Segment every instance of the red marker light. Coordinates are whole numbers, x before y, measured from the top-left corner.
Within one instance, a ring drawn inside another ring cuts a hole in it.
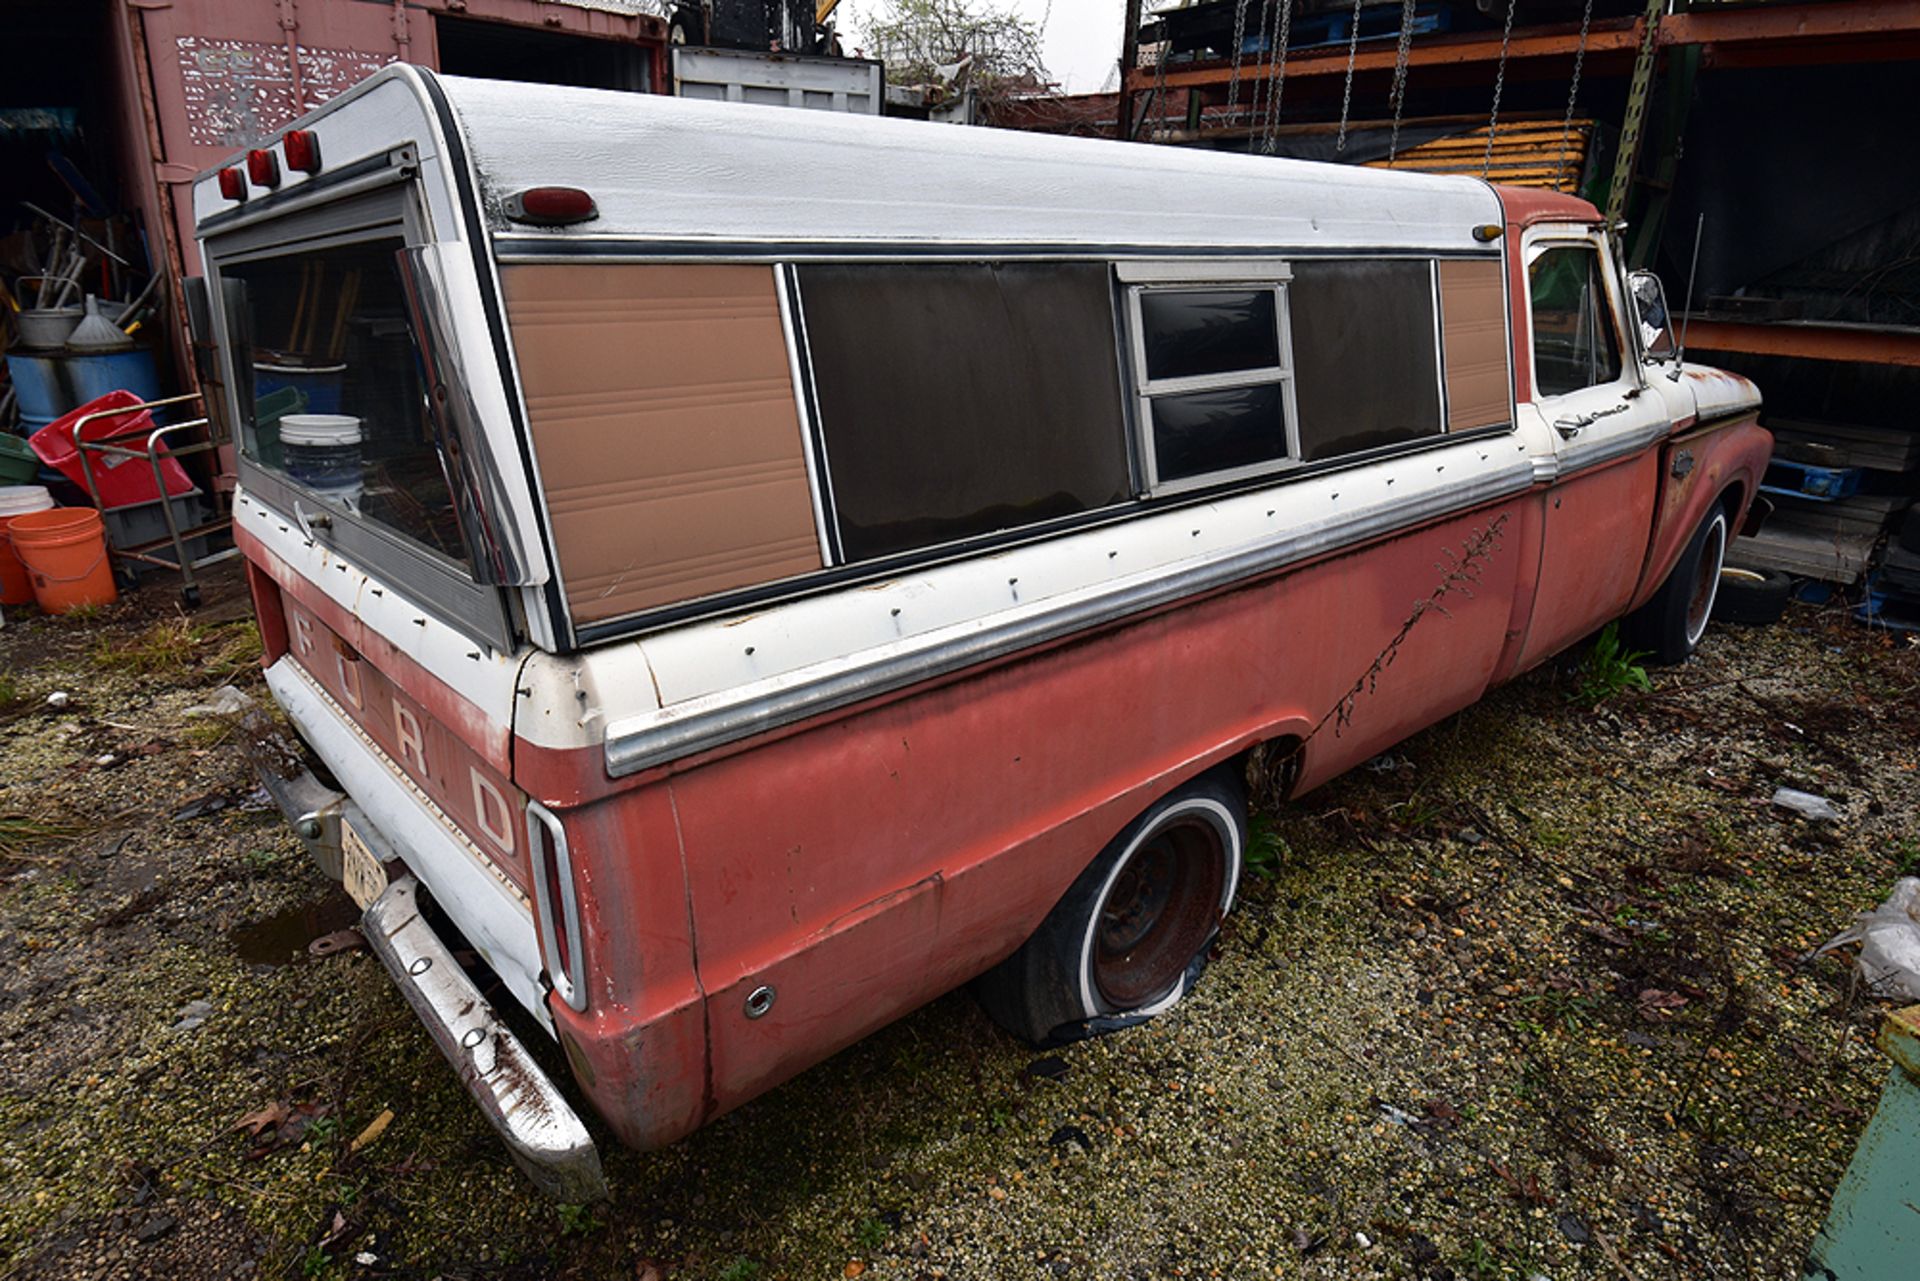
[[[252,184],[270,189],[278,187],[281,177],[278,158],[273,151],[266,149],[252,149],[247,154],[247,172]]]
[[[219,191],[223,198],[235,201],[243,201],[249,196],[245,180],[239,168],[229,167],[219,171],[218,176]]]
[[[507,198],[506,213],[510,220],[538,225],[553,226],[583,222],[598,217],[597,207],[590,194],[583,190],[569,187],[538,187],[525,190]]]
[[[316,134],[310,130],[292,130],[285,134],[282,142],[288,169],[309,174],[318,172],[321,167],[320,145]]]

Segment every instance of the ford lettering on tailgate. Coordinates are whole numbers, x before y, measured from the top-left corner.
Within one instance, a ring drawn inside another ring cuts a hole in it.
[[[398,688],[389,677],[311,613],[285,598],[291,653],[300,666],[415,785],[446,814],[476,848],[524,893],[531,892],[524,843],[524,798],[469,747]]]

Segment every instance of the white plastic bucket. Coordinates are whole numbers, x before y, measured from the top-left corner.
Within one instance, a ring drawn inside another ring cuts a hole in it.
[[[314,488],[335,491],[359,488],[362,479],[361,460],[362,423],[358,417],[333,414],[287,414],[279,420],[279,438],[287,471],[294,479]]]
[[[36,485],[15,485],[11,486],[0,486],[0,517],[8,517],[32,512],[52,509],[55,505],[47,488]]]

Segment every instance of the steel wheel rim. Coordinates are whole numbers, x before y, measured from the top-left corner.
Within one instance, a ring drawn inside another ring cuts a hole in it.
[[[1196,813],[1175,819],[1140,843],[1113,877],[1095,918],[1089,963],[1094,986],[1107,1009],[1123,1011],[1150,1005],[1171,992],[1218,925],[1226,878],[1226,842],[1216,825]]]
[[[1723,518],[1716,518],[1708,528],[1708,539],[1696,568],[1686,616],[1686,637],[1689,648],[1697,644],[1706,629],[1717,594],[1724,559],[1726,526]]]

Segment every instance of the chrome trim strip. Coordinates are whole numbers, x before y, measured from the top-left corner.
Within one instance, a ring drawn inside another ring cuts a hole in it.
[[[1667,437],[1671,432],[1672,424],[1663,417],[1630,432],[1600,436],[1584,442],[1563,443],[1557,455],[1558,475],[1565,476],[1641,452],[1649,446]]]
[[[607,725],[604,752],[608,775],[624,776],[1123,619],[1128,616],[1231,585],[1317,555],[1525,492],[1535,484],[1532,460],[1520,456],[1460,487],[1308,527],[1277,539],[1179,563],[1077,594],[1057,603],[1042,601],[996,622],[976,620],[887,647],[869,659],[836,660]]]
[[[566,835],[559,819],[537,801],[529,800],[526,807],[535,904],[541,922],[540,949],[547,974],[556,994],[574,1011],[584,1011],[587,1003],[577,893]],[[547,892],[549,848],[552,856],[554,877],[560,889],[559,917]],[[568,963],[563,965],[557,941],[564,936]]]
[[[501,1021],[418,909],[418,882],[410,875],[396,879],[362,916],[361,929],[369,945],[474,1100],[505,1143],[513,1159],[546,1196],[560,1203],[576,1205],[605,1198],[608,1191],[598,1152],[589,1132],[558,1086],[546,1075],[513,1033]]]

